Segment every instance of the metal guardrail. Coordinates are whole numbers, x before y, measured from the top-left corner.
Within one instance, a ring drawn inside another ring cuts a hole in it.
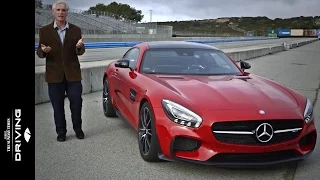
[[[92,42],[88,43],[84,43],[86,49],[105,48],[114,48],[127,47],[131,47],[137,44],[142,43],[140,42]],[[276,37],[268,37],[264,38],[244,38],[228,39],[224,39],[206,40],[185,40],[185,42],[189,42],[204,43],[202,44],[209,43],[218,43],[227,42],[246,41],[251,41],[262,40],[279,39]],[[35,50],[37,50],[38,46],[38,44],[35,44]]]

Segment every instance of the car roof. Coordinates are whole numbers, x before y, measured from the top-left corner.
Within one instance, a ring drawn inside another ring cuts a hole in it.
[[[177,41],[152,41],[148,42],[144,42],[141,44],[145,44],[147,45],[149,49],[153,49],[168,48],[189,48],[208,49],[219,50],[219,49],[213,46],[205,44],[195,42]]]

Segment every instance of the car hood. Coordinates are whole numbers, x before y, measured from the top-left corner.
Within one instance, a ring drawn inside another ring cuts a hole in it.
[[[297,101],[295,99],[289,92],[277,85],[269,82],[263,81],[257,78],[245,76],[236,76],[232,75],[222,76],[179,76],[157,75],[150,74],[147,76],[160,83],[179,94],[185,99],[198,108],[204,110],[248,109],[293,109],[298,107]]]

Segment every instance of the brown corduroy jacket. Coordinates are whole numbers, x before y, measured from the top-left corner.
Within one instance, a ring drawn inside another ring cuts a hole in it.
[[[54,23],[53,22],[39,29],[39,45],[37,50],[37,54],[39,58],[46,58],[46,67],[45,78],[46,82],[51,83],[57,83],[62,82],[65,74],[67,81],[81,81],[82,79],[80,65],[79,61],[78,56],[84,54],[85,50],[84,44],[80,49],[76,48],[76,44],[82,36],[81,29],[73,24],[69,23],[69,27],[66,31],[63,45],[62,44],[57,31],[54,27]],[[41,44],[51,47],[51,51],[48,53],[43,52],[41,48]]]

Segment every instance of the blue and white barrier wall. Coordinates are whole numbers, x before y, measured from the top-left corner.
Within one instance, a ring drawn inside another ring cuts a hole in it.
[[[86,49],[105,48],[114,48],[127,47],[131,47],[137,44],[142,43],[140,42],[89,42],[84,44],[86,48]],[[186,42],[190,42],[205,43],[217,43],[228,42],[245,41],[249,41],[264,40],[277,39],[277,37],[268,37],[264,38],[242,38],[228,39],[224,39],[206,40],[186,40]],[[35,44],[35,51],[38,47],[38,44]]]

